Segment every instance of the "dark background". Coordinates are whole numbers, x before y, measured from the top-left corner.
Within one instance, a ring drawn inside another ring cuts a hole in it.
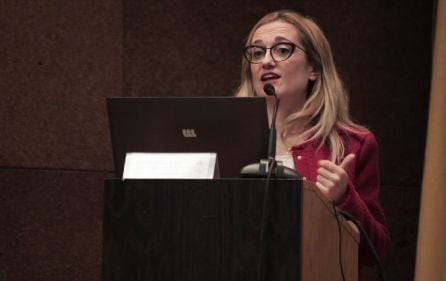
[[[351,93],[351,107],[354,118],[371,129],[376,135],[381,147],[382,203],[388,218],[392,244],[384,265],[388,280],[412,280],[414,271],[420,190],[423,166],[426,125],[430,85],[433,1],[402,0],[342,1],[260,1],[188,1],[178,0],[156,1],[84,0],[74,1],[50,0],[44,1],[2,0],[0,6],[0,280],[100,280],[101,260],[103,178],[113,176],[113,165],[105,103],[106,96],[232,95],[239,82],[241,58],[239,50],[252,25],[267,12],[281,8],[290,8],[312,16],[320,24],[332,45],[338,68]],[[372,267],[367,274],[369,280],[377,280],[376,270]]]

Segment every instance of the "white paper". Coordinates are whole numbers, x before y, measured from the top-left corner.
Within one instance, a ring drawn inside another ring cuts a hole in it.
[[[126,158],[124,166],[123,179],[213,179],[216,166],[216,161],[217,157],[216,153],[141,153],[134,152],[126,154]]]

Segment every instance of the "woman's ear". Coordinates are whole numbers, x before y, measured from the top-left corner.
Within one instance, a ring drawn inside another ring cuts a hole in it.
[[[314,66],[309,66],[309,74],[308,79],[311,81],[315,81],[318,77],[318,73],[316,71]]]

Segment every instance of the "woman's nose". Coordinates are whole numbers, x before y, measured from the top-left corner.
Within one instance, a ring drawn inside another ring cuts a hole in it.
[[[271,54],[271,52],[266,52],[264,57],[262,61],[262,66],[264,67],[268,67],[275,66],[276,64],[276,62],[273,58]]]

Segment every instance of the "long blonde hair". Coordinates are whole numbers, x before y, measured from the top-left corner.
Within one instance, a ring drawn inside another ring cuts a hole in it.
[[[261,26],[276,21],[281,21],[289,23],[296,27],[299,33],[301,41],[300,43],[304,48],[308,62],[313,66],[317,75],[317,79],[313,82],[309,82],[307,97],[306,101],[302,109],[296,111],[287,118],[284,129],[281,134],[282,139],[285,139],[295,121],[304,121],[305,126],[303,134],[311,136],[309,140],[320,139],[320,148],[325,144],[329,145],[332,161],[339,162],[344,155],[344,146],[341,138],[338,132],[337,128],[341,128],[349,131],[364,131],[366,129],[354,123],[350,118],[348,106],[349,101],[347,92],[337,72],[330,45],[322,31],[314,21],[293,11],[287,10],[280,10],[268,14],[258,21],[251,31],[247,39],[247,44],[251,43],[255,31]],[[256,96],[254,88],[250,68],[250,63],[246,60],[242,58],[242,63],[241,84],[235,96]]]

